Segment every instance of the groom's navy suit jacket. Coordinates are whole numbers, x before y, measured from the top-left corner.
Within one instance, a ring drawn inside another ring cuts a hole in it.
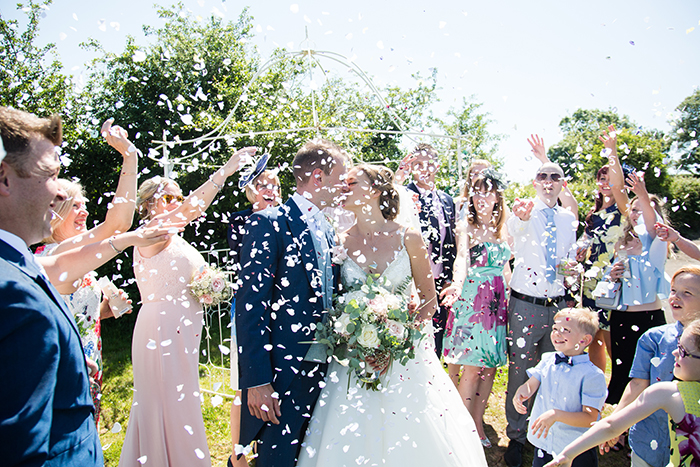
[[[303,440],[303,429],[310,413],[320,392],[318,384],[327,366],[303,361],[314,335],[313,324],[321,320],[323,309],[322,285],[312,235],[296,203],[291,198],[285,205],[253,213],[248,220],[241,253],[241,269],[239,277],[242,284],[236,295],[235,308],[237,342],[239,347],[239,380],[243,398],[241,422],[241,445],[260,438],[264,423],[251,415],[247,406],[247,389],[269,383],[280,396],[282,416],[295,418],[281,423],[282,432],[287,423],[302,429],[301,434],[293,432],[272,443],[287,449],[295,438],[298,442],[292,445],[292,457]],[[301,407],[301,413],[293,414],[292,406]]]
[[[34,264],[28,264],[23,255],[0,239],[0,465],[93,466],[103,464],[102,452],[95,426],[86,363],[78,331],[72,316],[59,294],[43,277]]]

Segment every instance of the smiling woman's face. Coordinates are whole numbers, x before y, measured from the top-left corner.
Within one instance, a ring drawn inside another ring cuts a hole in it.
[[[273,207],[279,204],[281,200],[280,193],[280,187],[276,177],[263,175],[254,181],[253,191],[255,194],[255,201],[253,204],[253,211],[256,212],[265,209],[269,207]]]
[[[56,240],[61,241],[68,239],[87,232],[86,224],[88,213],[85,203],[85,199],[80,195],[73,198],[71,208],[65,216],[63,220],[55,229],[53,235]]]

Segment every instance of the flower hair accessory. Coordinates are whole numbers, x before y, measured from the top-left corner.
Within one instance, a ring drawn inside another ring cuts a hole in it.
[[[502,191],[507,188],[508,184],[503,175],[495,170],[491,167],[484,169],[480,174],[481,176],[490,180],[496,185],[497,190]]]

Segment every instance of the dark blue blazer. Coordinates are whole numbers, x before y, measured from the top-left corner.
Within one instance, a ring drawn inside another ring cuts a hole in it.
[[[437,284],[441,284],[446,281],[451,282],[453,275],[453,266],[456,255],[455,224],[455,206],[453,198],[443,191],[437,190],[437,193],[441,201],[443,208],[443,213],[447,223],[445,237],[443,240],[442,258],[430,258],[435,262],[442,261],[443,265],[443,270],[441,276],[435,280]],[[428,210],[424,208],[426,202],[423,197],[419,196],[420,209],[419,216],[422,230],[426,230],[431,224],[430,216]],[[420,195],[418,188],[413,181],[407,185],[408,189]],[[434,246],[430,239],[426,239],[426,245],[430,253],[433,251]]]
[[[241,252],[241,268],[240,277],[243,285],[237,292],[235,304],[236,331],[239,349],[239,379],[245,402],[246,389],[270,383],[283,400],[288,398],[287,390],[297,374],[314,336],[311,325],[321,320],[323,309],[322,287],[311,233],[296,203],[291,198],[285,205],[253,213],[249,218]],[[254,427],[263,425],[252,417],[245,405],[242,411],[241,442],[245,444],[254,439],[257,432]]]
[[[232,214],[228,220],[227,239],[230,250],[230,260],[235,265],[234,270],[239,272],[240,268],[240,258],[244,235],[246,230],[246,223],[248,219],[253,212],[252,207]]]
[[[0,239],[0,464],[7,466],[94,466],[103,465],[103,456],[94,421],[94,408],[89,389],[88,373],[79,334],[73,318],[57,291],[40,274],[35,265],[26,263],[25,256]]]

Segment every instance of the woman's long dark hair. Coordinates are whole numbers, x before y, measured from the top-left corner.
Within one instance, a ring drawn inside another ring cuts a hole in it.
[[[604,196],[599,190],[596,199],[594,208],[588,213],[585,219],[585,222],[588,229],[593,229],[593,223],[592,216],[601,209],[604,203]],[[609,171],[609,165],[604,165],[597,171],[596,178],[596,182],[600,180],[603,175],[608,175]]]

